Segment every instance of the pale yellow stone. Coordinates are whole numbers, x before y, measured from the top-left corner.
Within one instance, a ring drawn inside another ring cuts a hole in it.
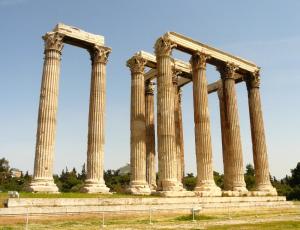
[[[59,191],[54,183],[53,178],[53,171],[54,153],[56,130],[56,118],[58,102],[59,81],[60,69],[61,52],[63,48],[63,43],[66,43],[87,49],[91,53],[92,65],[92,78],[90,104],[87,162],[87,177],[86,184],[83,191],[91,193],[107,193],[109,190],[105,185],[103,177],[104,140],[105,132],[104,134],[105,94],[105,67],[108,55],[111,49],[104,46],[104,36],[91,34],[77,28],[62,24],[58,24],[53,31],[46,33],[43,37],[45,44],[45,55],[41,88],[36,143],[34,171],[33,180],[28,189],[33,192],[42,192],[55,193]]]

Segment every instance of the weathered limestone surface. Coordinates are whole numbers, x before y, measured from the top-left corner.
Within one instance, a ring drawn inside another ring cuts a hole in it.
[[[211,59],[207,61],[211,64],[215,64],[216,59],[219,63],[220,61],[224,63],[234,63],[234,64],[239,66],[240,69],[237,71],[245,72],[243,71],[249,72],[253,72],[257,70],[258,70],[258,66],[254,64],[254,63],[236,56],[230,54],[223,51],[210,46],[206,44],[203,44],[190,38],[175,32],[168,32],[163,36],[168,39],[174,44],[176,44],[177,48],[178,49],[184,52],[191,54],[200,51],[207,54],[211,56]]]
[[[182,90],[183,89],[179,88],[178,93],[178,125],[177,129],[179,130],[179,137],[180,149],[180,153],[181,171],[181,180],[184,178],[185,174],[185,169],[184,152],[184,145],[183,128],[182,111],[181,100],[182,102]]]
[[[109,193],[109,188],[105,184],[103,176],[104,166],[104,155],[105,133],[105,119],[104,121],[105,115],[106,77],[106,65],[110,51],[110,49],[102,46],[95,46],[93,50],[90,51],[92,63],[91,89],[90,94],[89,116],[88,131],[88,139],[87,162],[87,177],[83,191],[89,193]]]
[[[145,90],[144,73],[144,69],[146,61],[140,56],[136,55],[127,61],[127,65],[131,71],[131,122],[130,120],[131,134],[130,138],[131,146],[131,157],[130,155],[131,163],[131,178],[129,192],[133,194],[144,194],[146,195],[152,193],[146,180],[146,130],[145,107]]]
[[[210,57],[203,53],[195,53],[191,59],[191,63],[193,71],[193,87],[194,109],[195,135],[196,154],[197,162],[197,183],[195,189],[197,195],[204,196],[221,196],[221,189],[217,187],[214,181],[213,173],[212,152],[211,138],[210,127],[210,120],[208,106],[207,80],[206,77],[206,60]]]
[[[231,171],[230,163],[231,163],[229,159],[227,147],[228,145],[227,140],[228,136],[227,132],[226,123],[225,104],[223,92],[223,87],[220,87],[217,92],[218,93],[219,103],[220,117],[221,127],[222,147],[223,158],[224,176],[224,190],[229,190],[233,187],[230,184],[231,181],[230,176],[230,169]]]
[[[88,33],[75,27],[66,25],[59,23],[52,32],[48,32],[43,38],[45,41],[45,56],[41,88],[36,142],[35,161],[33,181],[30,185],[29,190],[35,192],[58,192],[58,189],[54,183],[52,175],[53,173],[53,165],[56,125],[56,118],[58,99],[59,80],[61,52],[63,47],[63,43],[66,43],[87,49],[91,53],[92,65],[92,71],[89,118],[87,173],[87,180],[83,191],[93,193],[107,193],[109,189],[105,185],[103,178],[104,137],[105,89],[105,67],[110,49],[104,46],[104,37]]]
[[[182,184],[177,178],[177,158],[175,146],[175,131],[174,108],[174,94],[172,78],[172,64],[171,53],[174,46],[171,42],[163,37],[162,37],[155,43],[155,51],[157,59],[157,68],[158,72],[157,81],[157,104],[158,144],[158,158],[160,162],[159,166],[160,168],[159,172],[161,173],[160,177],[161,188],[162,192],[168,193],[170,195],[175,192],[179,194],[178,191],[184,191]]]
[[[202,207],[206,204],[211,204],[211,207],[223,207],[230,204],[239,205],[239,203],[242,207],[244,203],[246,206],[252,203],[253,205],[264,202],[268,203],[275,202],[286,202],[286,198],[282,196],[254,197],[255,196],[247,196],[243,197],[183,197],[179,198],[149,197],[145,198],[141,197],[131,198],[22,198],[18,199],[14,198],[9,198],[7,204],[7,208],[34,207],[57,207],[86,206],[90,206],[94,205],[101,206],[107,206],[122,205],[123,207],[135,205],[155,205],[164,204],[168,205],[175,204],[200,204]]]
[[[176,59],[172,61],[172,66],[176,71],[181,72],[180,76],[178,76],[178,87],[182,87],[186,85],[192,81],[192,73],[191,66],[190,64],[177,59]],[[155,55],[152,54],[144,51],[140,51],[136,53],[140,55],[146,60],[147,60],[146,66],[153,69],[151,69],[145,73],[145,81],[150,80],[152,80],[157,77],[157,64]],[[218,80],[218,81],[211,83],[207,86],[208,89],[208,93],[212,93],[217,91],[219,87],[221,80]],[[235,80],[237,83],[242,81],[243,78],[243,74],[237,73],[235,75]]]
[[[54,193],[58,192],[58,189],[54,183],[53,176],[53,166],[55,142],[56,124],[56,118],[58,102],[59,81],[60,67],[61,53],[63,46],[62,39],[64,37],[57,33],[49,32],[43,38],[45,42],[45,54],[41,87],[38,122],[36,140],[35,159],[33,180],[30,186],[29,190],[35,192],[45,192]]]
[[[145,102],[146,130],[146,175],[147,181],[150,187],[151,191],[155,191],[157,187],[156,182],[155,151],[155,132],[154,111],[154,92],[155,86],[153,82],[149,81],[147,81],[145,87]]]
[[[256,188],[257,192],[274,195],[277,195],[276,189],[271,185],[268,161],[266,141],[264,127],[259,87],[260,87],[260,77],[258,71],[250,75],[251,76],[247,79],[248,99],[250,119],[251,131],[253,150],[253,155],[255,171]]]
[[[158,154],[159,174],[158,191],[163,191],[162,196],[178,196],[182,190],[182,185],[175,182],[176,175],[179,183],[184,175],[184,161],[181,102],[179,89],[193,80],[196,153],[197,157],[197,185],[194,194],[202,196],[220,196],[221,192],[214,182],[213,176],[212,153],[210,130],[210,122],[208,108],[208,93],[218,92],[219,99],[224,169],[224,196],[253,196],[276,195],[276,191],[270,184],[268,173],[268,165],[260,101],[258,86],[253,86],[253,77],[259,68],[256,64],[241,58],[201,43],[187,37],[174,32],[168,32],[157,40],[155,46],[156,56],[143,51],[137,52],[146,62],[146,66],[151,68],[145,75],[145,82],[157,78],[158,89],[157,102],[158,136]],[[249,109],[251,120],[251,130],[252,134],[255,170],[258,178],[257,183],[257,191],[248,192],[245,186],[243,164],[243,159],[235,84],[247,80],[249,100]],[[208,85],[205,73],[206,63],[216,66],[221,74],[221,79]],[[171,53],[173,48],[192,55],[191,64],[171,58]],[[173,91],[171,85],[172,70],[178,75],[173,78]]]
[[[182,158],[181,151],[181,133],[180,126],[179,122],[180,122],[179,118],[180,114],[179,107],[179,94],[178,81],[178,77],[176,72],[173,68],[173,76],[172,81],[173,79],[174,100],[174,110],[175,130],[175,149],[176,153],[177,171],[177,180],[182,183],[182,178],[183,180],[182,173],[182,161],[181,156]]]
[[[228,154],[227,159],[230,165],[229,177],[231,181],[229,183],[231,187],[230,191],[231,190],[242,193],[247,193],[246,185],[244,180],[244,176],[243,159],[241,142],[239,121],[238,114],[237,100],[236,95],[234,75],[237,67],[231,63],[227,63],[227,65],[217,68],[220,72],[223,83],[223,93],[225,109],[226,125],[227,132],[226,133],[228,137],[226,141],[227,142],[226,149]]]
[[[93,47],[94,46],[104,46],[104,37],[100,35],[97,35],[89,33],[76,27],[71,26],[63,24],[64,23],[58,23],[53,30],[53,32],[56,32],[63,35],[64,37],[64,42],[73,45],[89,49]]]

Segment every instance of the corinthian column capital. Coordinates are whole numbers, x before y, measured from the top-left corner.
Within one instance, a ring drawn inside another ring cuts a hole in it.
[[[259,88],[260,86],[260,69],[257,69],[257,70],[251,73],[250,74],[248,78],[247,77],[246,82],[248,90],[252,88]]]
[[[172,49],[176,47],[177,45],[172,42],[167,35],[163,35],[165,36],[160,37],[156,42],[154,46],[156,56],[170,56],[172,52]]]
[[[55,50],[59,52],[61,52],[63,48],[63,37],[65,36],[56,32],[48,32],[42,37],[45,43],[45,51],[48,50]]]
[[[111,49],[107,47],[102,46],[98,46],[96,45],[90,50],[89,50],[91,58],[93,64],[96,63],[101,63],[106,64],[108,60],[108,57],[111,51]]]
[[[172,81],[174,86],[178,86],[178,83],[179,77],[182,72],[178,70],[175,69],[175,64],[172,69]]]
[[[129,67],[132,73],[144,73],[145,65],[147,62],[144,58],[138,55],[135,55],[127,61],[127,67]]]
[[[146,81],[145,84],[145,94],[150,95],[154,95],[155,85],[156,84],[152,81]]]
[[[206,61],[211,58],[211,56],[207,54],[201,52],[197,52],[193,54],[190,60],[190,64],[191,64],[193,69],[206,69]]]
[[[239,69],[239,67],[233,63],[227,62],[226,65],[223,65],[217,66],[217,70],[220,72],[221,76],[221,77],[223,80],[228,79],[235,79],[235,74],[238,69]]]

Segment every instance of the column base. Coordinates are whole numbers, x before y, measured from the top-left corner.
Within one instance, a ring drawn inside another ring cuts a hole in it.
[[[247,193],[248,191],[245,185],[237,185],[235,186],[234,184],[231,190],[233,191],[237,191],[241,193]]]
[[[225,197],[240,197],[249,196],[253,196],[250,194],[252,193],[247,190],[245,191],[234,191],[228,190],[226,191],[222,191],[222,196]]]
[[[135,195],[150,195],[151,193],[151,191],[149,185],[147,183],[134,181],[130,183],[130,187],[127,190],[128,193]]]
[[[161,184],[161,187],[157,188],[161,191],[157,191],[152,194],[157,195],[164,197],[190,197],[195,196],[195,193],[192,191],[186,191],[183,187],[182,183],[181,183],[176,180],[162,180],[160,184]]]
[[[57,188],[56,184],[55,184],[53,179],[33,179],[33,181],[32,181],[27,189],[28,192],[41,193],[59,193],[58,186]]]
[[[207,182],[203,182],[199,185],[195,187],[194,191],[196,196],[207,197],[215,197],[222,196],[222,192],[220,188],[216,185],[214,181],[205,181]]]
[[[157,185],[154,183],[153,183],[149,185],[151,192],[152,193],[156,192],[157,190]]]
[[[161,182],[161,186],[160,190],[165,191],[187,191],[183,188],[183,184],[180,182],[176,180],[162,180]]]
[[[108,191],[110,190],[105,184],[103,180],[103,182],[88,180],[85,181],[85,185],[81,190],[81,192],[86,193],[95,193],[108,194],[112,194]]]
[[[277,190],[270,184],[260,184],[262,185],[257,185],[254,191],[252,192],[254,196],[277,196]]]

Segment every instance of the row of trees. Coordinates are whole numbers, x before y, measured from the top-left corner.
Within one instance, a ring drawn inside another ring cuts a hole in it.
[[[22,173],[20,178],[13,177],[11,168],[7,159],[3,158],[0,161],[0,190],[3,191],[13,190],[25,192],[33,177],[26,172],[24,176]],[[273,185],[277,190],[279,195],[284,195],[290,200],[300,200],[300,161],[295,168],[291,170],[291,176],[287,176],[280,180],[270,176],[271,181]],[[79,192],[84,185],[84,182],[86,178],[86,168],[83,164],[81,172],[78,173],[74,167],[72,170],[65,169],[58,175],[54,175],[54,180],[56,184],[61,192]],[[130,174],[122,175],[121,176],[118,170],[108,170],[104,172],[104,179],[108,187],[114,192],[121,193],[125,193],[130,181]],[[246,167],[245,178],[247,189],[251,191],[255,189],[255,172],[252,165],[248,164]],[[196,178],[192,173],[188,173],[186,177],[184,177],[183,182],[184,185],[187,190],[193,190],[196,185]],[[224,183],[224,175],[214,171],[214,177],[216,184],[223,189]]]

